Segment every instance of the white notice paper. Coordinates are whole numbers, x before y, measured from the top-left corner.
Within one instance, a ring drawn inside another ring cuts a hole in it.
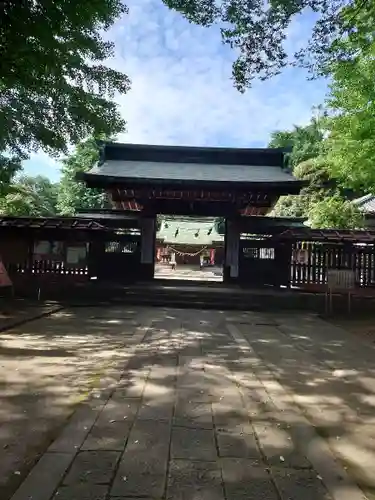
[[[81,248],[77,247],[68,247],[67,250],[67,263],[70,264],[78,264],[80,260],[80,256],[82,252],[81,253]]]

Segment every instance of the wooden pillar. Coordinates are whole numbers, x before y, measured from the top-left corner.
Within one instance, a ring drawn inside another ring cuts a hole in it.
[[[224,281],[229,282],[237,281],[239,276],[239,256],[240,232],[235,220],[228,219],[226,220],[225,241],[225,250],[224,273]]]
[[[141,279],[153,279],[154,275],[155,247],[156,225],[156,216],[149,216],[147,217],[143,217],[140,222],[141,224],[141,246],[140,265],[140,269]]]
[[[105,253],[105,242],[101,240],[95,238],[90,240],[89,245],[89,249],[87,258],[89,278],[106,279],[102,272],[103,266],[101,266]]]

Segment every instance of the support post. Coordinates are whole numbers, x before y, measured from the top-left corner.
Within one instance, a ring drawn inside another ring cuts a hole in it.
[[[225,243],[225,253],[224,276],[224,281],[229,282],[237,281],[239,277],[239,254],[240,238],[240,234],[238,226],[234,220],[228,219],[226,220]]]
[[[151,280],[154,276],[155,247],[156,225],[156,216],[151,216],[149,217],[143,217],[141,220],[141,255],[140,257],[141,279]]]

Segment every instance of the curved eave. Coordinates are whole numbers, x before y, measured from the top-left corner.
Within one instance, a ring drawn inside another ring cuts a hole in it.
[[[162,186],[166,189],[180,188],[189,189],[216,189],[244,191],[254,191],[254,189],[270,191],[276,192],[281,195],[294,194],[298,194],[302,188],[308,185],[308,182],[299,180],[254,182],[226,182],[211,180],[173,180],[166,178],[158,178],[136,179],[127,177],[100,175],[102,174],[92,174],[85,172],[81,172],[76,175],[77,180],[85,182],[88,187],[105,189],[126,186],[127,189],[146,189],[155,186]]]

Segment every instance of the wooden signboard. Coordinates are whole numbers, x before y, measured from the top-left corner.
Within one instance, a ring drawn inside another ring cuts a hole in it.
[[[301,249],[295,251],[293,256],[294,258],[294,262],[300,264],[306,264],[308,261],[308,251],[303,249]]]
[[[327,281],[328,289],[332,291],[346,291],[355,288],[355,272],[351,270],[339,269],[341,270],[335,269],[327,269]]]
[[[61,241],[54,241],[43,240],[35,242],[33,252],[33,257],[35,261],[45,260],[52,261],[56,261],[60,262],[64,260],[64,243]]]
[[[86,248],[83,244],[79,246],[68,246],[66,249],[66,263],[70,266],[78,266],[84,264],[86,261],[87,253]]]
[[[351,294],[355,287],[355,273],[353,270],[341,269],[327,269],[327,283],[328,293],[326,296],[326,310],[332,312],[333,306],[333,292],[343,292],[347,294],[348,303],[347,301],[348,312],[352,311],[351,310]]]

